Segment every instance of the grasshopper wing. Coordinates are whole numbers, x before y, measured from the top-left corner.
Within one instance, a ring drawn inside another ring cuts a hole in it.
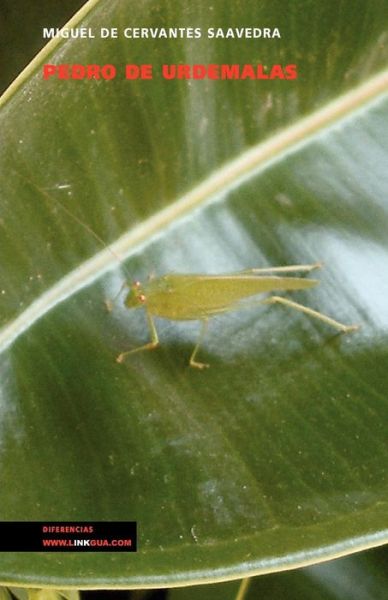
[[[245,298],[266,292],[305,289],[318,284],[317,280],[292,277],[258,276],[241,274],[214,275],[201,275],[169,274],[151,281],[144,290],[147,301],[147,308],[151,314],[175,320],[197,320],[238,307],[238,302]]]

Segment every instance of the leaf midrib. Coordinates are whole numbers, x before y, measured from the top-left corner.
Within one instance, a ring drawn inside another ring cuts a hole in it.
[[[105,249],[96,254],[69,273],[27,307],[20,315],[3,327],[0,333],[0,351],[7,349],[20,335],[49,311],[72,295],[93,283],[107,272],[117,267],[117,257],[124,260],[164,233],[169,228],[194,211],[217,200],[245,181],[317,139],[323,132],[343,122],[357,117],[359,113],[370,108],[385,97],[388,86],[388,69],[381,72],[361,85],[287,128],[254,146],[212,173],[201,183],[181,197],[123,235]]]

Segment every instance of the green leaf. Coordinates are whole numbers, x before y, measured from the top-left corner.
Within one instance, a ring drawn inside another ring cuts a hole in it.
[[[10,591],[17,600],[79,600],[81,594],[76,590],[58,590],[50,588],[46,589],[22,588],[10,588]],[[5,588],[0,588],[0,592],[9,594],[8,590]],[[10,596],[10,600],[11,600],[12,596]]]
[[[387,584],[387,572],[386,568],[387,550],[381,548],[337,560],[288,572],[267,575],[246,580],[203,586],[196,586],[169,590],[169,600],[200,600],[205,597],[209,600],[255,600],[260,597],[269,600],[354,600],[354,598],[372,598],[376,600],[384,600],[386,596]]]
[[[5,588],[0,587],[0,599],[3,600],[12,600],[12,597],[9,591]]]
[[[282,29],[282,40],[232,40],[90,40],[52,41],[9,90],[1,104],[1,215],[2,237],[1,286],[1,460],[0,519],[5,520],[138,520],[140,550],[135,554],[2,554],[0,576],[3,581],[38,587],[157,587],[226,579],[309,564],[387,541],[386,419],[387,289],[383,276],[387,249],[386,140],[382,133],[388,114],[386,97],[387,73],[379,71],[387,55],[383,40],[385,3],[296,2],[285,12],[283,2],[262,2],[254,7],[236,2],[231,16],[220,2],[174,3],[174,21],[182,27],[258,23]],[[220,273],[267,265],[304,264],[323,260],[320,286],[292,297],[345,323],[360,323],[360,332],[340,337],[325,325],[282,307],[255,307],[214,318],[200,356],[212,365],[205,373],[188,368],[188,359],[199,333],[197,323],[157,322],[162,348],[132,356],[121,366],[114,361],[118,353],[147,341],[146,321],[140,311],[127,311],[120,301],[108,315],[102,300],[116,296],[124,279],[169,272]],[[152,63],[156,73],[162,63],[235,63],[298,63],[299,79],[292,81],[139,80],[130,82],[118,77],[111,81],[41,80],[42,63],[115,64],[121,74],[125,63]],[[70,25],[88,27],[171,26],[168,3],[89,2]],[[112,244],[114,252],[127,260],[121,267],[110,250],[101,250],[96,236]]]

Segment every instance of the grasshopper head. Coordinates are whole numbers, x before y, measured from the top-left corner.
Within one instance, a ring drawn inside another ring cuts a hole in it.
[[[129,293],[127,295],[125,301],[125,305],[129,308],[135,308],[139,306],[144,305],[146,301],[146,297],[143,292],[141,284],[139,281],[136,281],[131,284]]]

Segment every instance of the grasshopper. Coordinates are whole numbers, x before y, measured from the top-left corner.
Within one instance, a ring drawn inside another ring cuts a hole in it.
[[[171,273],[151,279],[145,285],[136,280],[129,286],[125,282],[117,296],[120,296],[124,286],[130,289],[125,298],[125,304],[128,309],[144,307],[151,340],[139,347],[123,352],[117,356],[116,361],[121,364],[126,357],[137,352],[156,348],[160,343],[153,317],[160,317],[172,320],[193,320],[201,322],[200,334],[189,360],[189,366],[199,369],[208,368],[208,364],[195,360],[206,333],[209,318],[216,315],[252,306],[252,303],[243,302],[246,298],[267,292],[298,290],[309,288],[319,284],[318,280],[286,276],[290,273],[305,273],[321,267],[321,263],[303,265],[281,266],[270,268],[255,268],[232,273],[215,275]],[[263,299],[257,300],[254,304],[280,304],[306,314],[323,322],[341,332],[346,333],[357,330],[359,325],[345,325],[324,314],[282,296],[272,295]],[[114,257],[121,262],[117,256],[93,230],[70,211],[60,201],[55,202],[74,220],[93,236],[100,244],[109,249]],[[113,302],[106,301],[107,310],[112,310]]]
[[[145,284],[136,281],[130,287],[125,299],[125,306],[131,309],[141,307],[145,309],[147,321],[151,339],[148,343],[120,354],[117,358],[117,362],[122,363],[127,356],[137,352],[156,348],[160,344],[155,324],[154,317],[160,317],[172,320],[197,320],[201,322],[200,334],[189,360],[189,366],[200,369],[208,368],[208,364],[196,360],[197,354],[205,336],[209,318],[217,315],[253,305],[243,301],[247,298],[266,292],[297,290],[309,288],[319,284],[318,280],[275,275],[271,274],[278,273],[309,272],[320,267],[320,263],[314,264],[251,269],[233,273],[216,275],[194,274],[179,274],[171,273],[152,279]],[[256,304],[280,304],[304,313],[325,323],[341,332],[346,333],[358,329],[358,325],[345,325],[317,311],[282,296],[274,295],[258,300]],[[107,306],[111,308],[111,302]]]

